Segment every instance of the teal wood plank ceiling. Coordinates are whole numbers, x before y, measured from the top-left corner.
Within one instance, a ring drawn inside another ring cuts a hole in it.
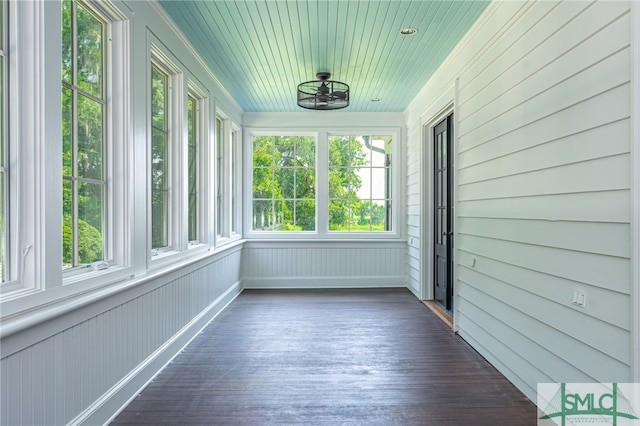
[[[363,112],[402,112],[488,5],[489,1],[450,0],[446,1],[293,0],[190,0],[184,1],[160,0],[162,6],[183,32],[223,85],[246,112],[288,112],[303,111],[296,104],[296,88],[298,84],[315,78],[316,72],[329,71],[332,79],[350,84],[351,105],[340,111]],[[409,26],[419,31],[413,36],[400,36],[400,30]],[[380,102],[371,102],[376,97]]]

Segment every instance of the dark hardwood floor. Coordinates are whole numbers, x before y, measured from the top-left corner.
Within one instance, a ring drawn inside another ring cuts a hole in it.
[[[115,420],[114,424],[301,425],[536,425],[536,408],[529,400],[408,291],[403,289],[378,290],[301,290],[245,291],[220,314]]]

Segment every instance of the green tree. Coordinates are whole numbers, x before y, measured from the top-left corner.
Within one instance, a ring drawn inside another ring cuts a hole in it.
[[[253,141],[253,229],[270,230],[315,230],[316,209],[315,202],[316,187],[315,164],[315,139],[307,136],[256,136]]]
[[[362,185],[362,181],[358,173],[361,167],[367,164],[366,151],[357,136],[332,136],[329,141],[329,226],[330,230],[342,231],[351,229],[357,222],[356,212],[361,208],[357,193]]]
[[[63,195],[63,234],[66,239],[63,243],[63,263],[65,267],[74,266],[74,250],[78,255],[76,260],[78,264],[90,263],[101,259],[103,255],[103,231],[105,192],[105,182],[103,165],[104,151],[104,109],[103,76],[104,46],[104,24],[85,7],[69,0],[63,0],[62,5],[62,93]],[[73,234],[77,234],[78,248],[73,247]]]
[[[314,230],[316,219],[315,139],[309,137],[271,136],[256,136],[253,141],[253,228],[259,230]],[[329,207],[330,225],[332,230],[348,230],[357,225],[361,202],[358,198],[357,193],[363,182],[358,174],[360,167],[367,164],[366,150],[357,136],[337,136],[331,138],[329,145],[330,166],[329,171],[329,191],[330,203]]]

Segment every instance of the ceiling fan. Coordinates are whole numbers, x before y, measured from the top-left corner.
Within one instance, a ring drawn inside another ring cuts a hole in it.
[[[297,104],[303,108],[317,110],[331,110],[344,108],[349,105],[349,87],[347,84],[329,79],[331,74],[328,72],[319,72],[316,74],[317,80],[309,81],[299,84],[297,88]]]

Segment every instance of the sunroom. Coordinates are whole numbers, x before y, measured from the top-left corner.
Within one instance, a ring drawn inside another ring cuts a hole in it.
[[[245,291],[395,289],[426,303],[444,319],[450,332],[468,344],[535,404],[540,383],[640,383],[640,209],[639,76],[640,8],[631,1],[458,1],[206,0],[185,2],[165,0],[3,0],[0,39],[2,116],[0,164],[0,424],[107,424],[209,323]]]

